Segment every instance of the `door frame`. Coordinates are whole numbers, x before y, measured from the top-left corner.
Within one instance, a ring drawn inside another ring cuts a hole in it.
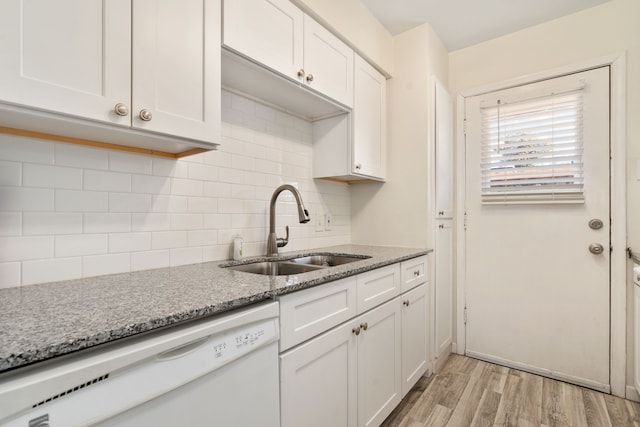
[[[466,299],[466,242],[465,235],[466,217],[465,120],[465,98],[570,74],[604,66],[610,66],[610,150],[611,154],[610,173],[610,206],[623,206],[623,209],[610,209],[611,221],[610,294],[610,376],[611,394],[626,398],[627,316],[626,206],[626,54],[622,52],[574,64],[461,91],[456,98],[456,194],[456,217],[462,219],[456,223],[456,335],[455,352],[464,355],[466,347],[465,309]]]

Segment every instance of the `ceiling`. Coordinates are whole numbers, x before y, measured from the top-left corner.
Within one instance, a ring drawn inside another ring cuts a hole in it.
[[[566,15],[604,3],[611,0],[361,0],[393,36],[424,23],[429,23],[443,42],[448,51],[453,51]]]

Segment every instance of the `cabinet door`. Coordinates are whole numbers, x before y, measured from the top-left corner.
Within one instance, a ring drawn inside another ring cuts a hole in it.
[[[297,74],[303,67],[303,12],[287,0],[225,0],[223,14],[223,41],[224,45],[290,78],[300,79]]]
[[[401,296],[402,306],[402,396],[404,397],[426,371],[429,356],[428,333],[429,318],[428,316],[429,310],[428,285],[423,284]]]
[[[130,108],[131,9],[130,0],[29,0],[3,0],[0,5],[0,100],[10,103],[128,126],[131,118],[115,114],[114,108],[117,103],[123,103]]]
[[[354,61],[354,54],[352,49],[345,44],[325,28],[310,17],[305,14],[304,19],[304,59],[305,83],[315,90],[349,107],[353,107]]]
[[[351,321],[281,355],[280,361],[281,375],[281,427],[321,427],[334,426],[348,427],[356,425],[357,415],[357,342],[352,331],[356,323]]]
[[[400,298],[396,298],[359,317],[361,330],[358,338],[358,426],[379,426],[401,401],[401,319]]]
[[[356,54],[354,77],[355,82],[353,119],[354,123],[353,144],[353,159],[352,172],[382,179],[386,178],[386,79],[369,64]]]
[[[132,122],[133,126],[157,132],[205,141],[217,141],[219,131],[220,107],[220,0],[136,0],[133,3],[133,55]],[[142,119],[143,110],[152,114],[148,122]]]
[[[435,127],[436,175],[435,180],[436,218],[453,218],[453,182],[454,178],[453,171],[453,120],[452,116],[453,112],[452,99],[445,87],[436,81],[435,84]]]
[[[435,246],[434,254],[435,258],[435,317],[436,321],[435,330],[435,348],[437,352],[436,357],[441,356],[452,342],[452,335],[453,331],[452,324],[453,282],[453,227],[452,220],[438,220],[436,225]]]

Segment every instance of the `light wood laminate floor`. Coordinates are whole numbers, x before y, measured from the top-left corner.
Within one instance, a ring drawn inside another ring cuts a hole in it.
[[[381,426],[388,427],[446,426],[453,427],[480,426],[530,426],[543,427],[566,426],[640,426],[640,404],[613,396],[543,377],[454,354],[448,360],[440,373],[429,378],[422,378]]]

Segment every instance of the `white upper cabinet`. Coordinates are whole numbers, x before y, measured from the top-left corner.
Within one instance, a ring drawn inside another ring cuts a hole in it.
[[[157,132],[178,135],[197,140],[210,140],[219,133],[220,103],[220,52],[219,13],[216,9],[219,4],[205,0],[134,0],[133,5],[133,43],[132,126]],[[151,120],[145,120],[146,111],[151,115]]]
[[[0,125],[35,132],[65,136],[70,143],[75,138],[146,148],[154,152],[179,153],[195,148],[213,149],[219,138],[220,106],[220,0],[56,0],[7,0],[0,4],[0,100],[3,113]]]
[[[300,77],[305,84],[317,91],[349,107],[353,107],[354,61],[354,55],[353,50],[322,26],[305,14],[304,21],[304,76]]]
[[[286,76],[297,78],[297,72],[303,68],[303,21],[304,13],[288,0],[225,0],[223,11],[223,43],[228,47]]]
[[[276,71],[289,79],[300,83],[349,108],[353,106],[353,51],[339,39],[296,7],[288,0],[225,0],[223,14],[223,42],[225,46],[268,68]]]
[[[354,123],[353,140],[353,156],[352,173],[364,175],[383,180],[386,176],[386,78],[376,70],[360,56],[356,55],[355,66],[355,85],[353,119]]]
[[[454,167],[453,154],[453,110],[452,99],[444,86],[435,79],[435,153],[436,157],[435,166],[435,195],[436,219],[453,218],[454,190],[453,192],[454,176],[453,171]]]
[[[130,118],[117,115],[114,111],[116,103],[123,103],[129,108],[131,85],[131,0],[62,0],[58,1],[42,0],[3,0],[0,7],[0,99],[4,102],[129,126]]]

